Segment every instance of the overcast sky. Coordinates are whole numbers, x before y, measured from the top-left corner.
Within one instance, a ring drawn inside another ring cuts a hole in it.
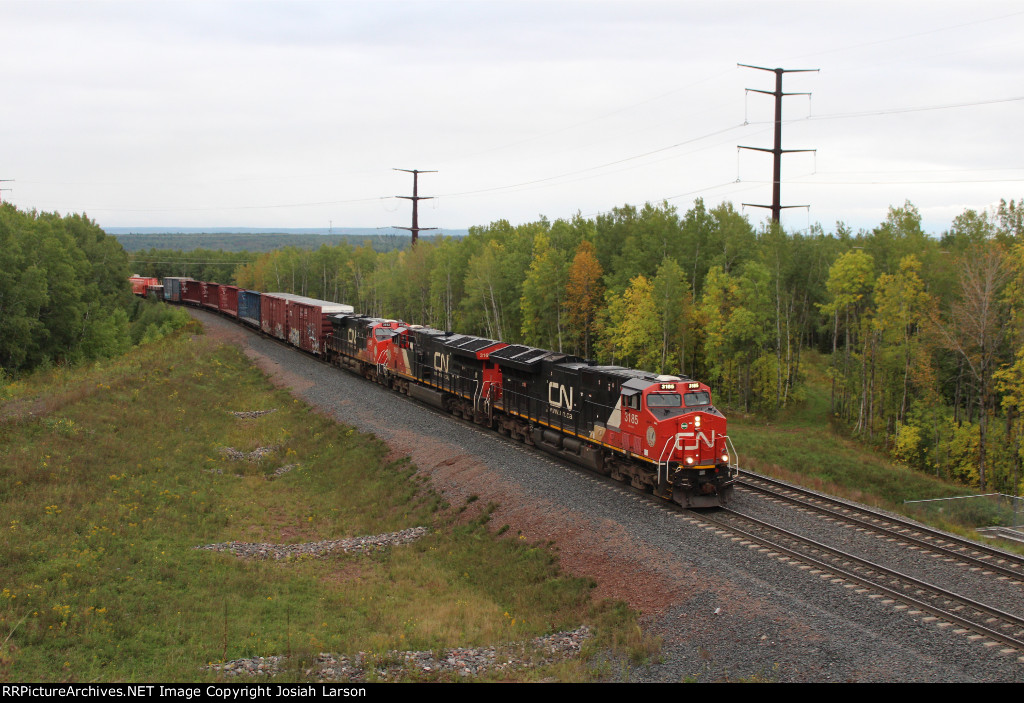
[[[910,200],[922,213],[927,231],[940,234],[966,208],[982,210],[1024,194],[1024,8],[1019,1],[821,2],[558,1],[204,1],[200,2],[0,0],[0,91],[0,180],[0,196],[23,209],[86,213],[102,226],[373,227],[409,224],[411,191],[412,176],[392,168],[439,171],[420,175],[421,213],[421,227],[465,228],[507,218],[511,223],[595,215],[617,206],[667,200],[684,213],[695,201],[771,204],[772,156],[737,146],[772,147],[774,99],[745,89],[775,90],[773,73],[737,67],[737,63],[821,71],[785,75],[783,90],[813,95],[784,97],[782,148],[817,150],[783,156],[782,204],[811,206],[783,211],[783,225],[796,231],[818,221],[830,232],[838,221],[867,230],[884,220],[888,207]],[[762,223],[768,211],[746,207],[751,222]]]

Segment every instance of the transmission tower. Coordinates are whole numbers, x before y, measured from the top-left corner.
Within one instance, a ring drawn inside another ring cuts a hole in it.
[[[769,91],[754,89],[747,90],[768,95],[775,96],[774,145],[772,149],[744,146],[739,146],[740,149],[747,149],[771,153],[774,155],[773,176],[773,196],[772,205],[743,203],[744,206],[770,208],[772,212],[772,220],[777,223],[780,218],[781,209],[796,207],[810,207],[806,205],[785,206],[781,205],[781,157],[783,153],[806,152],[817,151],[813,149],[797,149],[785,150],[781,149],[782,100],[783,96],[802,95],[810,95],[810,93],[783,93],[782,88],[783,74],[798,72],[817,72],[821,69],[789,69],[777,68],[773,69],[745,64],[738,64],[738,66],[760,70],[774,72],[776,76],[776,84],[775,91]]]
[[[433,227],[426,228],[418,226],[418,201],[425,199],[432,199],[433,196],[418,196],[418,175],[421,173],[434,173],[438,171],[426,171],[402,169],[394,168],[393,170],[412,173],[414,177],[413,186],[413,196],[395,196],[399,198],[408,199],[412,201],[412,227],[403,227],[399,226],[395,228],[409,230],[412,234],[411,245],[415,246],[418,239],[418,235],[420,231],[438,229]]]
[[[3,201],[2,194],[3,191],[9,191],[13,189],[9,188],[4,188],[0,187],[0,203],[4,202]],[[13,179],[0,179],[0,183],[7,182],[12,182],[15,180]]]

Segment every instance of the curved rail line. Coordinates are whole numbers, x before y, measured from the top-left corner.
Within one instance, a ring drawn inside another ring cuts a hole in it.
[[[738,486],[765,494],[814,511],[818,513],[921,548],[947,557],[968,568],[1013,579],[1014,583],[1024,584],[1024,558],[1007,552],[933,529],[914,522],[768,477],[742,470]]]
[[[959,632],[972,631],[1024,654],[1024,619],[840,550],[801,536],[771,524],[729,509],[721,509],[717,516],[702,514],[700,520],[713,523],[732,534],[767,548],[772,553],[785,556],[840,579],[852,582],[962,628]],[[750,526],[745,529],[736,525],[737,520]]]

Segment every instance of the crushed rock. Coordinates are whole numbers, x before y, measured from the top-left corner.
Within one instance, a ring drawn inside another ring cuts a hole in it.
[[[249,419],[258,417],[278,411],[276,407],[268,410],[248,411],[228,411],[234,416],[245,419]]]
[[[298,466],[297,462],[292,464],[284,465],[275,470],[267,479],[270,480],[277,478],[287,473]]]
[[[439,656],[433,651],[390,651],[383,655],[372,655],[361,651],[352,657],[329,653],[320,653],[311,667],[304,670],[305,676],[322,681],[343,681],[360,682],[370,680],[385,681],[398,679],[411,674],[424,674],[431,675],[444,673],[467,677],[492,672],[509,671],[550,664],[556,661],[578,655],[583,644],[591,635],[589,627],[584,625],[577,629],[535,638],[526,645],[520,644],[471,648],[456,648],[443,651]],[[207,665],[204,669],[223,673],[232,676],[274,676],[283,671],[287,660],[283,655],[232,660],[227,662]]]
[[[253,463],[257,462],[266,456],[276,451],[280,447],[276,446],[259,447],[251,452],[247,453],[241,451],[230,447],[223,447],[220,451],[232,460],[243,461],[247,461]]]
[[[323,556],[335,551],[342,551],[348,553],[368,552],[392,546],[410,543],[429,533],[427,527],[415,527],[396,532],[336,540],[327,540],[315,542],[288,544],[229,542],[193,547],[195,549],[230,552],[239,557],[254,559],[284,559],[305,556]]]
[[[271,480],[281,477],[300,465],[296,463],[280,466],[270,474],[265,477],[267,480]],[[222,469],[216,468],[205,469],[205,472],[217,475],[225,475],[225,473]],[[232,476],[239,478],[245,478],[243,474],[236,473]]]

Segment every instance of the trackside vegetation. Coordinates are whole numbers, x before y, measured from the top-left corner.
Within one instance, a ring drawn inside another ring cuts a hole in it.
[[[213,663],[253,656],[287,655],[286,671],[276,680],[299,680],[317,653],[355,654],[513,643],[587,623],[597,634],[582,659],[500,675],[504,679],[590,680],[609,671],[588,665],[589,653],[609,645],[633,659],[648,657],[658,646],[639,634],[634,614],[620,604],[594,603],[591,580],[561,573],[556,553],[509,530],[497,536],[487,527],[488,505],[447,506],[406,458],[393,460],[383,442],[329,420],[275,387],[234,347],[214,344],[194,325],[105,361],[38,372],[6,384],[0,411],[0,532],[0,681],[215,681],[222,675],[204,668]],[[392,532],[416,526],[428,526],[430,534],[414,543],[370,552],[259,561],[195,547],[231,541],[293,544]],[[243,418],[232,412],[274,411]],[[257,451],[258,460],[231,458]]]
[[[183,311],[169,311],[163,306],[148,305],[132,295],[127,279],[130,273],[128,257],[118,241],[85,216],[20,211],[9,203],[0,204],[0,382],[39,368],[74,365],[123,354],[141,340],[153,340],[185,324],[189,318]]]

